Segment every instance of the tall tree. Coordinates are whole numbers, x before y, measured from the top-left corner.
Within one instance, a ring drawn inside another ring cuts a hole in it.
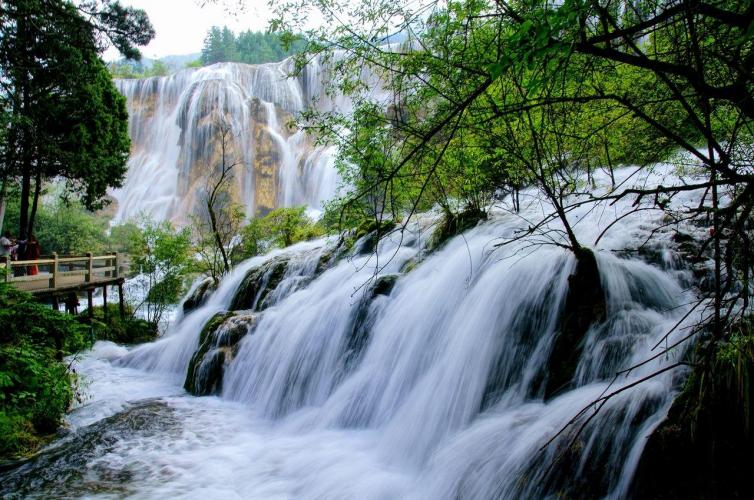
[[[207,174],[205,187],[201,195],[202,206],[200,212],[192,219],[195,236],[196,249],[201,261],[202,270],[218,282],[221,276],[229,272],[231,268],[230,250],[231,241],[239,234],[244,217],[243,208],[232,202],[232,185],[236,168],[244,165],[237,152],[237,137],[230,124],[222,117],[217,116],[212,123],[210,135],[212,138],[213,148],[216,153],[206,164]]]
[[[213,26],[209,31],[205,37],[201,55],[201,60],[204,65],[209,65],[225,61],[225,55],[223,43],[223,36],[222,31],[219,27]]]
[[[130,144],[127,132],[127,116],[124,99],[113,85],[99,55],[108,39],[129,56],[139,57],[134,45],[145,43],[155,34],[143,12],[123,7],[117,2],[86,2],[77,7],[65,0],[20,0],[7,4],[1,9],[0,65],[2,69],[3,105],[9,115],[10,131],[5,142],[3,168],[4,177],[19,178],[21,197],[19,236],[24,238],[33,228],[35,211],[43,182],[56,176],[65,179],[70,190],[80,195],[88,208],[99,207],[108,187],[119,187],[125,173]]]

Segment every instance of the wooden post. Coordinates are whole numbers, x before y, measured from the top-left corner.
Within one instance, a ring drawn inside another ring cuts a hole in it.
[[[5,282],[9,282],[11,278],[12,272],[12,262],[10,258],[10,256],[5,256],[1,258],[5,263],[5,267],[6,271],[5,276],[4,278]]]
[[[55,251],[52,255],[54,261],[52,266],[52,270],[51,287],[53,290],[57,288],[57,275],[59,263],[58,262],[58,255]]]
[[[52,294],[51,300],[52,306],[55,311],[59,311],[59,301],[57,295]]]
[[[88,282],[94,281],[92,280],[93,274],[93,255],[91,252],[87,252],[86,255],[88,257],[88,261],[87,272],[85,281]],[[90,296],[91,298],[91,292],[89,292]]]
[[[122,281],[118,283],[119,303],[119,307],[121,320],[125,320],[125,307],[123,289],[123,283]]]
[[[108,309],[107,296],[107,285],[103,286],[103,307],[104,317],[105,323],[107,323],[109,319]]]
[[[117,252],[113,252],[114,257],[113,262],[114,270],[112,276],[116,279],[119,275],[119,257],[118,259],[119,254]]]
[[[91,288],[87,290],[88,306],[88,317],[90,321],[93,320],[94,313],[93,308],[93,288],[92,290]]]

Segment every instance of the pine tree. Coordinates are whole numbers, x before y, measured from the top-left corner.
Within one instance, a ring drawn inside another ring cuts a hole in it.
[[[10,131],[3,144],[3,178],[19,178],[21,195],[19,236],[24,237],[32,231],[37,204],[43,181],[53,178],[65,178],[68,191],[79,195],[88,208],[99,208],[108,188],[119,186],[125,174],[130,145],[127,128],[127,115],[124,98],[117,92],[98,53],[104,48],[103,36],[113,36],[113,42],[128,55],[139,56],[132,43],[145,43],[154,33],[145,16],[137,16],[145,25],[137,26],[117,2],[86,2],[79,7],[89,9],[87,19],[76,6],[64,0],[18,0],[7,4],[0,14],[0,69],[5,78],[1,104],[8,114]]]

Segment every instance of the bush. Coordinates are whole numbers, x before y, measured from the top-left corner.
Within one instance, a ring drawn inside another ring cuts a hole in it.
[[[35,302],[29,294],[18,291],[6,284],[0,282],[0,459],[29,454],[37,449],[60,424],[62,417],[75,396],[74,386],[76,378],[63,361],[64,356],[89,347],[88,328],[71,317],[53,310],[46,306]]]
[[[297,207],[277,208],[261,218],[252,219],[241,231],[240,243],[234,249],[232,256],[233,261],[237,263],[250,257],[263,254],[274,248],[283,248],[299,242],[315,239],[321,237],[325,234],[325,228],[320,224],[312,220],[306,213],[306,207]]]
[[[121,319],[119,306],[116,304],[107,304],[108,317],[105,321],[104,306],[96,306],[93,310],[93,320],[94,335],[97,340],[106,340],[121,344],[135,344],[147,342],[155,340],[158,335],[158,324],[139,318],[133,317],[133,311],[130,305],[126,305],[125,310],[125,319]]]

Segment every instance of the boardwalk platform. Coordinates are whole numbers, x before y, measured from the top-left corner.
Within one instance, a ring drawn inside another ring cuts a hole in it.
[[[30,293],[40,300],[49,301],[56,307],[61,299],[64,299],[72,294],[87,293],[89,314],[93,309],[93,291],[97,288],[102,288],[105,302],[107,302],[107,286],[118,286],[121,315],[124,310],[123,285],[130,263],[127,254],[113,253],[97,256],[90,253],[82,256],[61,256],[54,254],[34,260],[18,261],[0,260],[0,267],[5,269],[4,280],[19,289]],[[36,274],[31,273],[36,269]]]

